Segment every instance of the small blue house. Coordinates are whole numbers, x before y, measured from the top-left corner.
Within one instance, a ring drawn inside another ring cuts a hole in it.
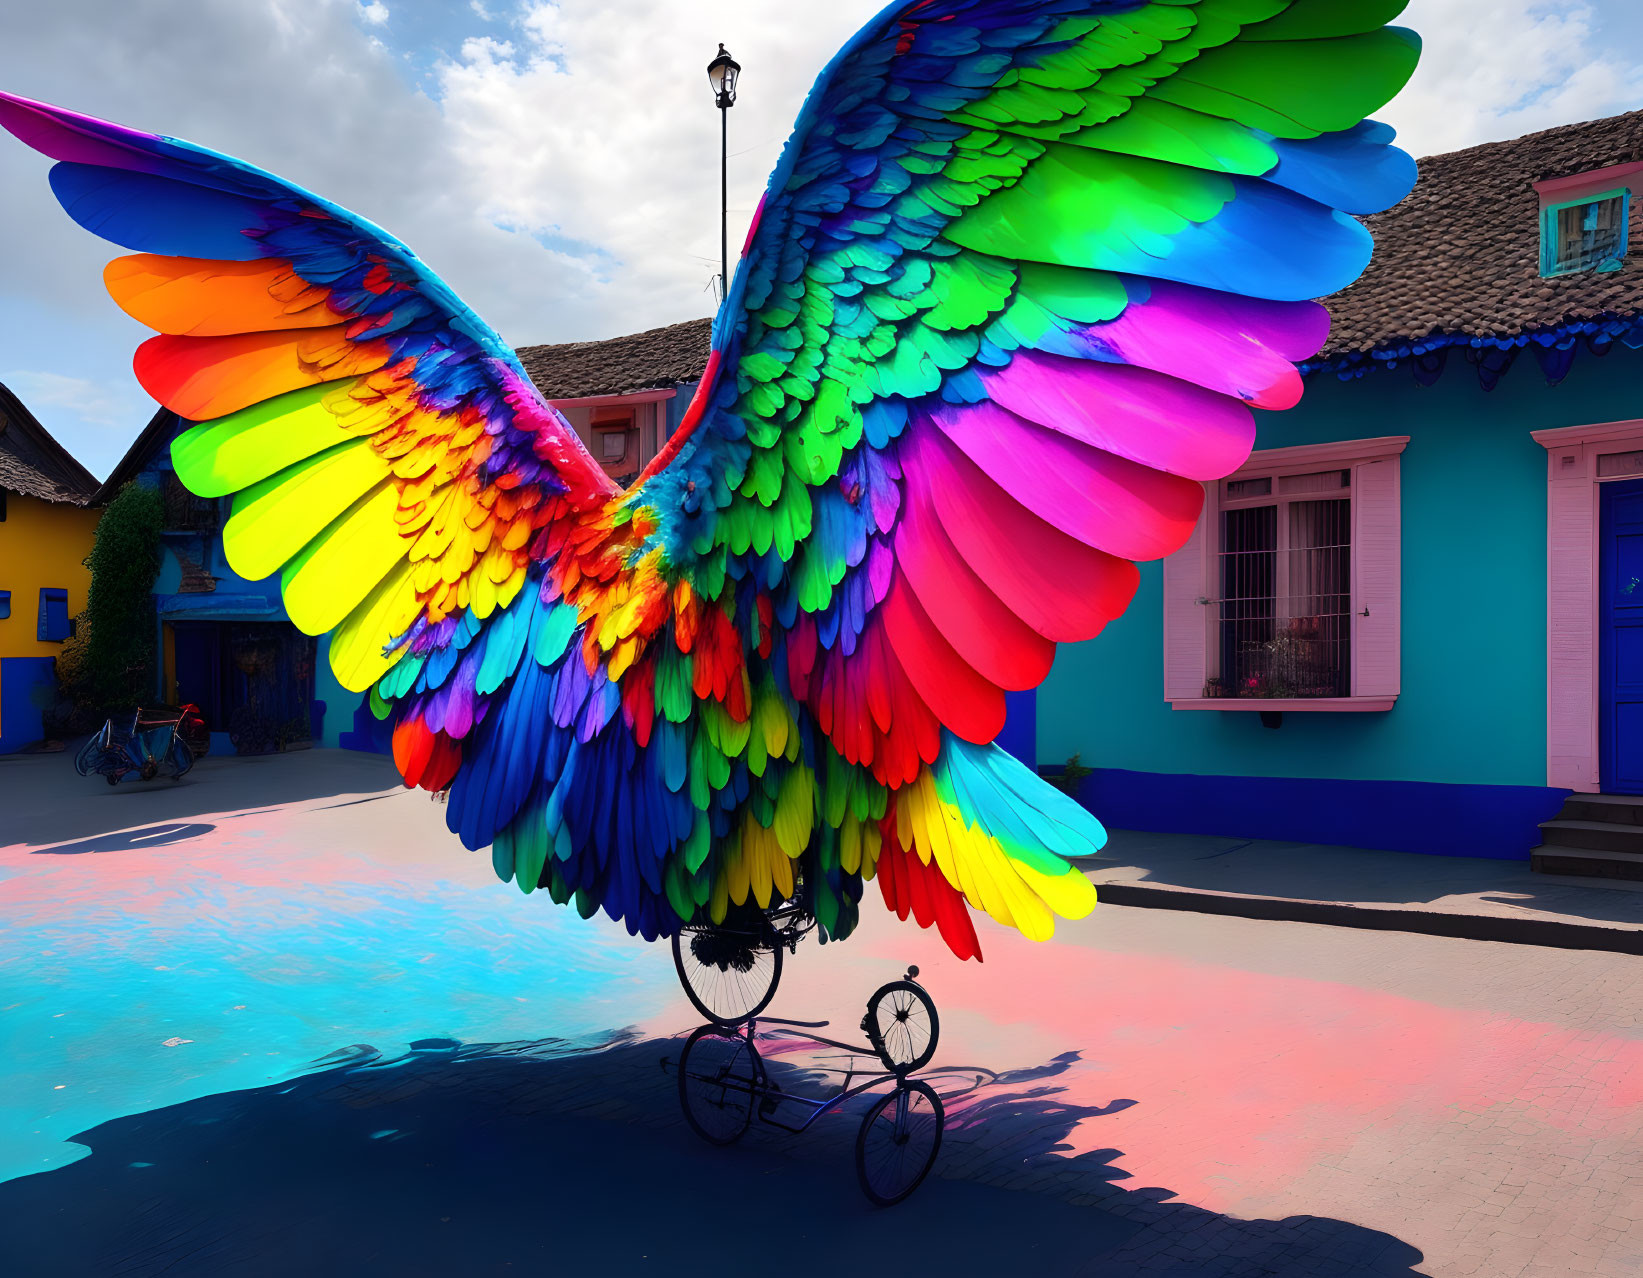
[[[1095,770],[1082,797],[1109,825],[1465,855],[1526,858],[1543,842],[1601,854],[1545,867],[1643,878],[1643,846],[1558,816],[1634,815],[1624,796],[1643,795],[1643,360],[1643,238],[1631,196],[1643,183],[1643,112],[1429,158],[1407,202],[1370,220],[1378,255],[1363,280],[1329,302],[1335,327],[1296,410],[1258,416],[1256,452],[1238,474],[1206,488],[1205,510],[1189,546],[1162,564],[1147,565],[1132,609],[1094,642],[1063,650],[1037,704],[1040,759],[1054,764],[1076,753]]]
[[[153,417],[90,502],[103,505],[129,481],[155,488],[163,499],[162,565],[155,587],[161,674],[154,694],[164,702],[198,704],[213,734],[213,750],[261,752],[309,743],[385,752],[389,738],[359,696],[342,688],[330,670],[328,637],[305,636],[287,619],[276,576],[254,583],[235,574],[223,553],[222,528],[230,513],[228,501],[195,497],[178,481],[171,464],[170,444],[189,424],[165,409]],[[627,479],[649,462],[680,421],[706,365],[711,321],[701,320],[607,341],[524,348],[518,354],[538,387],[562,410],[614,478]]]

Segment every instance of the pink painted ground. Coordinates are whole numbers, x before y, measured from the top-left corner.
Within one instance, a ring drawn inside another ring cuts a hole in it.
[[[1643,1264],[1643,1044],[1635,995],[1640,959],[1105,907],[1045,947],[987,927],[984,965],[956,963],[933,936],[894,922],[871,896],[861,932],[847,944],[799,949],[772,1012],[807,1019],[827,1017],[850,1039],[869,991],[916,962],[943,1015],[939,1063],[977,1065],[1005,1077],[953,1100],[946,1175],[1088,1200],[1111,1212],[1162,1198],[1213,1223],[1192,1246],[1149,1230],[1112,1272],[1157,1272],[1212,1258],[1221,1272],[1322,1273],[1301,1260],[1229,1269],[1239,1219],[1307,1237],[1301,1218],[1326,1217],[1419,1250],[1422,1274],[1635,1274]],[[384,791],[380,767],[320,753],[256,765],[285,802],[250,806],[228,764],[189,789],[86,809],[55,808],[39,761],[0,767],[0,797],[24,813],[24,840],[0,851],[0,1025],[7,1063],[2,1176],[63,1165],[84,1153],[69,1137],[118,1116],[309,1074],[320,1057],[364,1043],[392,1056],[415,1042],[497,1043],[559,1036],[575,1046],[627,1025],[661,1038],[690,1028],[666,953],[490,881],[486,863],[456,846],[425,797]],[[643,1073],[625,1104],[671,1107],[670,1083]],[[826,1139],[848,1146],[848,1115]],[[326,783],[303,796],[305,768]]]

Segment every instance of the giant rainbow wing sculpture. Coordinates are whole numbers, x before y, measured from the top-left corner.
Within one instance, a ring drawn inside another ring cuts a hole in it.
[[[1189,537],[1210,481],[1238,468],[1255,438],[1251,409],[1292,407],[1329,323],[1317,303],[1363,271],[1372,241],[1352,216],[1388,208],[1411,189],[1415,166],[1368,117],[1404,85],[1419,56],[1415,36],[1388,26],[1406,0],[902,0],[871,21],[821,76],[778,168],[716,327],[709,371],[682,429],[630,492],[617,492],[502,342],[406,246],[358,217],[239,160],[18,98],[0,96],[0,124],[56,161],[50,182],[71,218],[131,251],[105,273],[116,303],[159,333],[137,351],[136,374],[153,397],[194,424],[173,445],[176,473],[200,496],[233,498],[225,553],[244,577],[279,575],[291,620],[330,643],[337,676],[392,721],[395,757],[408,785],[448,791],[450,828],[522,889],[607,914],[649,939],[796,898],[835,939],[851,932],[865,881],[963,957],[980,956],[971,910],[1039,939],[1093,908],[1094,888],[1068,861],[1105,840],[1097,821],[991,744],[1004,722],[1004,691],[1037,687],[1061,643],[1091,639],[1131,601],[1139,562],[1167,556]]]

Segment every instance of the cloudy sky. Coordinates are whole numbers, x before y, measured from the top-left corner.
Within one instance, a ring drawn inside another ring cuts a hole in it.
[[[882,4],[878,0],[168,0],[7,0],[0,54],[0,88],[240,155],[362,213],[404,238],[514,345],[607,337],[709,314],[718,252],[718,123],[703,68],[722,40],[745,66],[741,101],[732,114],[732,244],[736,246],[806,90],[833,51]],[[1427,54],[1413,86],[1386,114],[1411,150],[1423,155],[1643,106],[1643,13],[1635,0],[1413,0],[1403,21],[1424,34]],[[63,217],[46,188],[47,161],[0,134],[0,376],[95,474],[107,473],[153,410],[130,374],[130,352],[147,333],[119,314],[100,289],[100,267],[115,252]]]

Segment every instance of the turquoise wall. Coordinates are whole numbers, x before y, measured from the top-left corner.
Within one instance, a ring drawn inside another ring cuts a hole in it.
[[[1078,752],[1086,766],[1139,772],[1545,786],[1545,660],[1546,451],[1529,434],[1540,429],[1643,417],[1643,353],[1620,349],[1601,359],[1581,354],[1563,385],[1549,388],[1528,356],[1489,394],[1481,390],[1473,370],[1457,357],[1434,388],[1421,389],[1406,371],[1372,372],[1358,381],[1312,378],[1302,406],[1288,413],[1259,415],[1257,448],[1393,435],[1412,437],[1403,461],[1403,692],[1395,709],[1384,713],[1288,713],[1277,730],[1265,728],[1253,712],[1172,712],[1163,698],[1161,565],[1144,565],[1140,593],[1128,613],[1093,642],[1063,648],[1037,704],[1040,761],[1052,765]]]

